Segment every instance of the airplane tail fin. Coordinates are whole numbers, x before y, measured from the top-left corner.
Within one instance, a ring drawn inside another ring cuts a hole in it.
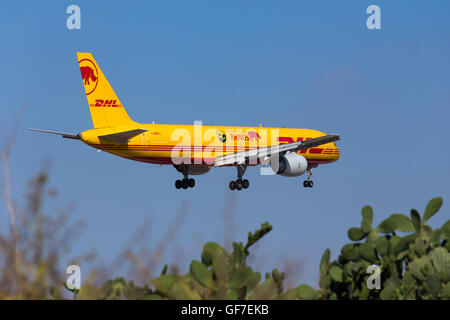
[[[83,82],[89,106],[94,128],[101,128],[116,127],[136,124],[128,115],[105,76],[96,62],[91,53],[83,53],[77,52],[77,56]]]

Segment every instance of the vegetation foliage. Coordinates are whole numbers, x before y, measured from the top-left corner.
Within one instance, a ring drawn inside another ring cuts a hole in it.
[[[450,219],[442,227],[434,230],[427,224],[429,219],[435,215],[441,207],[443,202],[442,198],[435,198],[430,200],[422,217],[417,210],[412,209],[409,217],[402,214],[393,214],[379,224],[376,228],[372,228],[373,216],[373,209],[369,206],[362,208],[362,219],[361,226],[348,229],[348,237],[353,242],[342,247],[341,253],[336,261],[330,262],[330,251],[326,250],[322,257],[320,265],[320,276],[321,297],[325,299],[426,299],[450,299]],[[367,282],[369,275],[366,269],[371,265],[379,265],[381,272],[381,289],[368,290]],[[406,234],[402,236],[398,235],[398,231]]]
[[[200,260],[193,260],[187,273],[183,275],[174,273],[167,274],[167,265],[163,270],[160,276],[152,281],[153,288],[135,286],[133,282],[126,282],[122,277],[109,281],[99,289],[91,286],[83,286],[77,296],[82,299],[274,299],[450,299],[450,242],[450,219],[441,228],[433,230],[426,222],[437,213],[443,202],[441,198],[434,198],[428,204],[422,218],[416,209],[412,209],[410,218],[402,214],[394,214],[382,221],[376,228],[372,228],[373,212],[370,206],[363,207],[361,227],[349,229],[348,236],[353,242],[344,246],[337,260],[330,262],[330,249],[325,250],[320,263],[320,289],[316,290],[304,284],[292,289],[285,291],[283,287],[284,274],[275,269],[263,277],[246,264],[250,246],[258,241],[271,230],[272,226],[266,223],[253,233],[249,233],[247,244],[234,242],[232,253],[226,250],[217,243],[209,242],[204,245]],[[370,274],[366,269],[374,264],[380,267],[381,288],[369,290],[367,284]],[[405,236],[399,236],[396,232],[405,232]]]

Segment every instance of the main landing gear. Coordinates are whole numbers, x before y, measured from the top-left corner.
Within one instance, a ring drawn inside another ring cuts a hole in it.
[[[310,187],[309,188],[313,187],[313,183],[314,184],[312,180],[309,179],[312,177],[312,169],[309,169],[308,167],[307,172],[307,180],[304,181],[303,184],[304,187],[306,188]]]
[[[195,180],[192,178],[185,178],[181,180],[176,180],[175,185],[175,187],[178,189],[182,189],[180,188],[186,189],[190,187],[191,188],[195,186]]]
[[[247,165],[245,164],[238,164],[236,167],[238,171],[238,176],[237,180],[229,182],[229,186],[230,190],[235,190],[235,189],[239,190],[246,189],[249,187],[249,181],[246,179],[242,179],[242,177],[244,174],[247,167]]]
[[[188,176],[187,169],[188,169],[186,165],[181,165],[178,167],[176,167],[178,171],[182,172],[184,177],[182,180],[176,180],[175,185],[176,188],[179,189],[183,188],[181,189],[193,188],[195,185],[195,181],[193,178],[189,178]]]

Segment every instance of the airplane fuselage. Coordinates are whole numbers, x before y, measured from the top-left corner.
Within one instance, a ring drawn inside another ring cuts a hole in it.
[[[205,126],[188,125],[139,124],[138,127],[102,128],[88,130],[81,133],[81,140],[90,146],[128,159],[156,164],[175,164],[179,158],[189,159],[192,165],[212,165],[215,157],[225,154],[299,141],[326,135],[320,131],[309,129],[276,128],[260,127]],[[320,164],[331,163],[338,160],[340,153],[334,142],[296,152],[305,157],[312,168]],[[132,130],[137,128],[149,130],[125,142],[121,143],[99,138],[99,137],[117,132]]]

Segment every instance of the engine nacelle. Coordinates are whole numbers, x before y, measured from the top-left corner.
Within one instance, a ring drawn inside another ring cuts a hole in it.
[[[306,171],[308,167],[308,163],[305,157],[301,155],[292,152],[280,157],[278,163],[272,160],[270,164],[273,171],[277,174],[288,177],[294,177],[302,175]]]
[[[210,166],[204,165],[187,165],[187,174],[190,175],[201,175],[205,174],[210,171]],[[174,165],[177,171],[183,173],[183,169],[182,166],[178,165]]]

